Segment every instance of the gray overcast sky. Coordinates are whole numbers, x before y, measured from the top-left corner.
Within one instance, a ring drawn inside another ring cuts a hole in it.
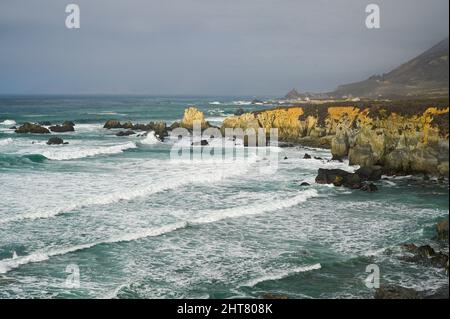
[[[0,0],[0,94],[93,94],[97,93],[132,94],[267,95],[283,95],[293,87],[303,91],[321,91],[334,89],[337,85],[364,79],[372,74],[383,73],[417,55],[448,36],[449,0],[186,0]],[[365,27],[365,6],[371,2],[381,6],[381,30],[370,30]],[[65,6],[70,3],[79,4],[81,11],[81,30],[69,30],[65,28]]]

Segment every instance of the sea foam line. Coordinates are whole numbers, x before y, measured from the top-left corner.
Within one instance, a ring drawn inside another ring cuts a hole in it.
[[[154,237],[177,230],[177,229],[186,227],[186,222],[181,222],[154,229],[149,229],[115,238],[111,238],[107,240],[84,244],[77,245],[69,247],[64,247],[48,250],[43,249],[22,257],[11,258],[0,261],[0,273],[2,274],[6,273],[23,265],[45,261],[55,256],[63,255],[82,250],[88,249],[98,245],[123,242],[127,242],[149,237]]]
[[[235,218],[265,213],[294,206],[305,201],[309,198],[317,196],[317,192],[313,190],[307,190],[289,199],[281,199],[277,201],[270,202],[266,202],[251,206],[247,208],[237,207],[221,210],[217,212],[201,218],[197,218],[190,221],[182,221],[157,228],[147,229],[126,234],[117,237],[113,237],[103,241],[99,241],[91,243],[77,245],[70,247],[55,248],[49,250],[43,249],[22,257],[0,260],[0,273],[4,274],[23,265],[31,263],[36,263],[48,260],[52,257],[66,254],[91,248],[95,246],[106,244],[135,241],[149,237],[154,237],[169,233],[193,225],[207,224],[230,218]]]
[[[7,120],[9,119],[5,120],[1,122],[0,121],[0,125],[16,125],[16,121],[14,120]]]
[[[8,145],[12,143],[13,143],[13,139],[11,138],[7,138],[5,139],[1,139],[0,142],[0,146]]]
[[[208,174],[188,174],[183,177],[185,178],[174,181],[169,181],[154,183],[146,187],[142,187],[135,189],[115,192],[111,194],[103,194],[99,196],[82,200],[78,203],[67,206],[63,208],[57,208],[43,212],[35,212],[27,213],[8,218],[0,219],[0,225],[5,223],[16,222],[28,219],[30,220],[52,218],[79,209],[91,206],[102,205],[107,205],[123,201],[127,201],[138,198],[144,197],[168,190],[174,189],[191,184],[198,184],[218,182],[224,179],[244,174],[248,168],[256,159],[252,160],[241,165],[233,165],[233,169],[227,169],[215,170],[214,172],[208,171]]]
[[[294,274],[316,270],[321,269],[321,265],[322,264],[318,263],[316,264],[298,267],[293,269],[291,269],[274,274],[260,277],[250,280],[240,286],[250,287],[253,287],[258,284],[262,282],[277,280],[279,280],[285,278]]]
[[[42,152],[42,155],[46,157],[47,159],[60,161],[64,160],[79,159],[89,157],[93,157],[99,155],[105,155],[122,153],[124,151],[128,149],[133,149],[138,147],[134,142],[127,142],[129,143],[103,147],[94,148],[88,149],[74,149],[66,148],[68,149],[61,148],[49,150]]]

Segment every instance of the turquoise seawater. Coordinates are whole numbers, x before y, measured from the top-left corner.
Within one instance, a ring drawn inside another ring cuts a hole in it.
[[[374,289],[365,286],[366,266],[376,264],[380,269],[380,283],[393,283],[422,290],[435,290],[449,282],[444,270],[403,261],[398,246],[403,243],[430,244],[438,249],[448,249],[445,244],[433,240],[435,223],[448,215],[448,184],[434,180],[424,181],[419,177],[387,178],[377,183],[380,191],[371,193],[313,184],[318,168],[339,168],[354,170],[348,163],[332,162],[330,151],[297,147],[271,148],[279,159],[276,172],[269,173],[263,170],[269,165],[268,157],[248,149],[245,158],[229,163],[219,163],[207,160],[177,161],[169,158],[174,139],[159,142],[153,135],[116,137],[117,130],[102,129],[105,121],[111,119],[144,123],[161,120],[171,123],[182,118],[184,109],[192,104],[199,107],[211,123],[218,125],[239,107],[249,111],[268,107],[249,104],[249,97],[52,97],[0,97],[0,298],[259,298],[267,293],[295,298],[372,298]],[[75,122],[75,132],[51,134],[62,138],[70,144],[59,146],[46,146],[48,135],[16,134],[10,127],[25,122],[44,122],[60,123],[66,120]],[[79,270],[79,286],[67,279],[75,273]],[[305,152],[324,160],[302,159]],[[312,184],[307,187],[299,186],[303,180]]]

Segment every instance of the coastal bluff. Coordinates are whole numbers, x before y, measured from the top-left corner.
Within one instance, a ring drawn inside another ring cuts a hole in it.
[[[226,118],[223,123],[221,129],[230,128],[262,128],[266,129],[277,128],[280,141],[313,147],[330,148],[334,159],[340,160],[347,157],[351,165],[359,165],[364,167],[381,166],[386,174],[402,174],[423,173],[435,176],[449,177],[449,115],[448,100],[430,101],[415,101],[379,101],[341,104],[337,103],[307,104],[263,110]]]

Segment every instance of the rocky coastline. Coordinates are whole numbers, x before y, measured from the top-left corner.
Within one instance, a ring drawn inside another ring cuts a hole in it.
[[[152,122],[145,124],[107,120],[103,127],[106,130],[114,130],[117,137],[138,136],[154,131],[157,138],[163,141],[173,129],[184,128],[191,131],[195,122],[200,123],[200,129],[216,128],[223,132],[226,128],[254,129],[256,133],[260,128],[267,133],[270,128],[277,128],[280,145],[309,147],[330,149],[333,160],[339,161],[348,160],[350,165],[356,165],[360,167],[353,172],[336,169],[319,169],[315,182],[319,184],[332,184],[337,187],[341,187],[368,192],[376,192],[378,188],[376,182],[381,180],[384,175],[421,175],[424,180],[432,178],[448,183],[449,171],[449,113],[448,102],[400,102],[389,106],[379,102],[338,105],[334,104],[297,105],[254,112],[245,112],[241,110],[235,115],[225,118],[221,127],[215,127],[206,121],[203,113],[195,107],[190,107],[185,110],[183,118],[169,126],[164,122]],[[448,245],[444,251],[439,251],[428,245],[417,246],[413,243],[405,243],[398,247],[402,253],[398,258],[411,264],[418,263],[441,269],[448,274]],[[422,292],[406,287],[384,284],[374,292],[374,299],[411,299],[448,298],[448,288],[437,292]],[[60,125],[26,123],[14,129],[16,133],[48,134],[52,132],[71,132],[75,130],[74,122],[66,121]],[[430,238],[430,243],[435,246],[437,242],[448,241],[448,218],[437,224],[435,238]],[[52,136],[46,144],[50,145],[68,144],[60,138]],[[305,159],[317,160],[306,154]],[[302,183],[301,186],[308,187],[309,183]],[[202,141],[199,145],[208,145]]]

